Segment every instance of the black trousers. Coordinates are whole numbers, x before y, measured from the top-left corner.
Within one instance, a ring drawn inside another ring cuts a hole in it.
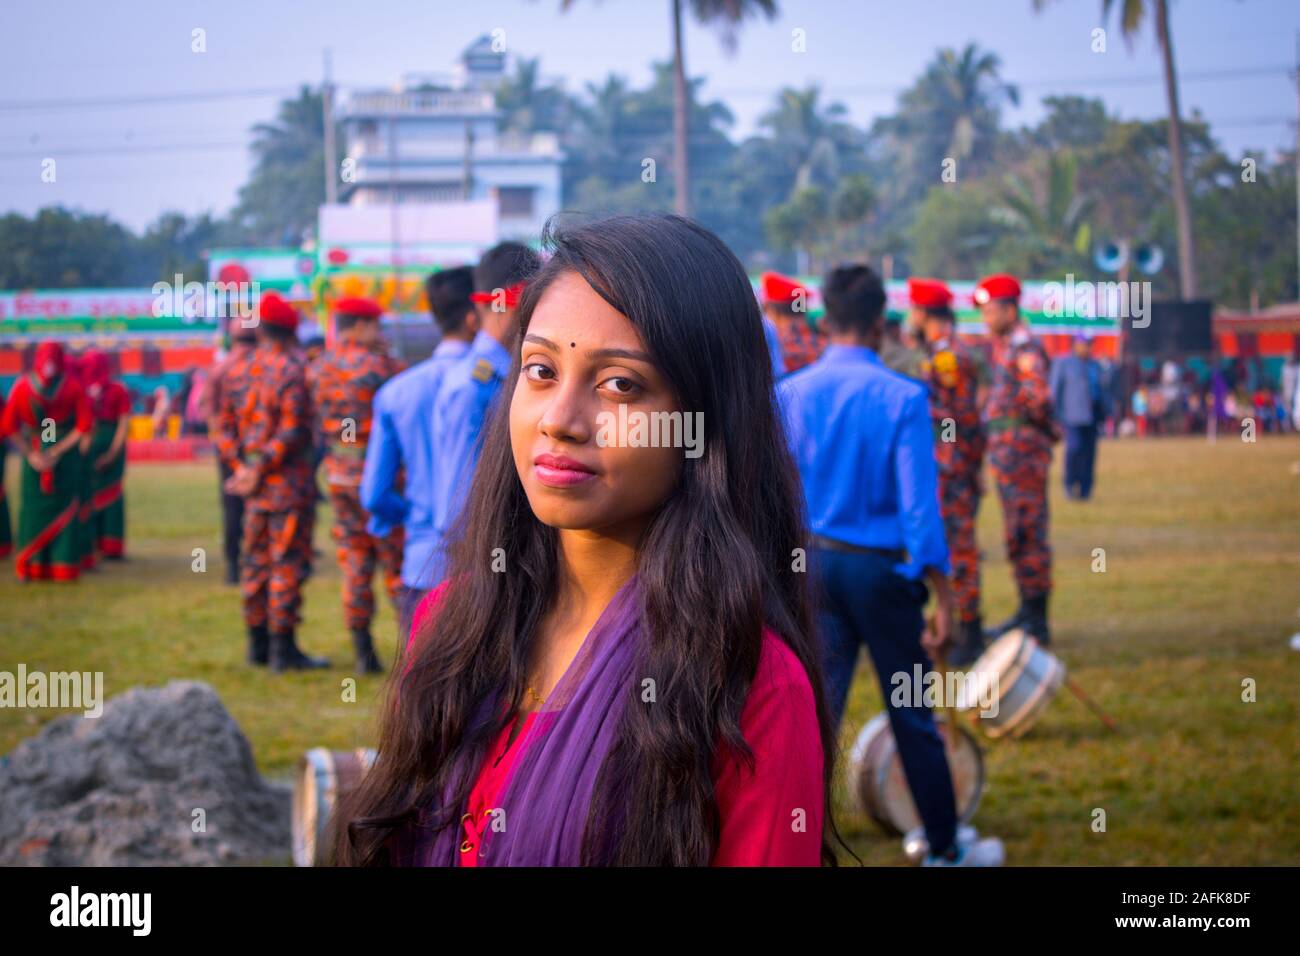
[[[229,494],[224,491],[224,483],[234,472],[223,462],[219,461],[219,491],[221,499],[223,540],[223,552],[228,565],[238,568],[241,546],[243,520],[245,501],[243,497]]]

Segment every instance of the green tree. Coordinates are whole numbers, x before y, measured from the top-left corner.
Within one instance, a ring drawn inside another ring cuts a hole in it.
[[[540,58],[518,57],[515,62],[514,73],[506,77],[495,91],[495,103],[501,113],[499,129],[520,133],[541,132],[560,132],[565,126],[570,113],[570,99],[558,85],[542,83],[540,73]]]
[[[1175,211],[1178,252],[1180,292],[1183,300],[1196,299],[1197,281],[1191,207],[1186,179],[1186,169],[1173,46],[1169,21],[1168,0],[1102,0],[1102,20],[1107,22],[1113,12],[1118,12],[1122,35],[1130,46],[1147,18],[1154,14],[1156,38],[1161,52],[1168,121],[1167,130],[1171,177],[1171,192]],[[1042,10],[1050,0],[1033,0],[1035,9]]]
[[[778,12],[776,0],[670,0],[672,31],[672,131],[674,198],[676,211],[682,215],[691,215],[691,190],[689,148],[689,93],[686,70],[682,25],[683,2],[688,3],[697,21],[703,24],[716,26],[720,29],[725,48],[734,49],[739,26],[747,19],[762,15],[772,20]],[[575,0],[561,0],[561,9],[567,12]]]
[[[907,232],[910,249],[910,274],[966,278],[974,278],[987,273],[992,250],[1009,229],[1005,223],[997,221],[992,212],[1000,198],[993,183],[976,180],[957,185],[935,185],[928,191]]]
[[[155,281],[158,274],[136,238],[128,229],[105,216],[72,211],[59,207],[46,207],[29,218],[13,213],[0,217],[0,289],[68,288],[141,285]]]
[[[819,102],[820,88],[814,85],[804,90],[785,88],[778,93],[775,106],[760,117],[759,126],[770,133],[776,157],[790,174],[790,192],[812,185],[831,187],[839,177],[844,160],[851,151],[860,146],[860,138],[844,119],[848,110],[838,101],[824,106]]]
[[[316,225],[319,206],[325,202],[325,186],[322,173],[324,162],[324,123],[321,94],[303,85],[297,97],[280,102],[275,122],[258,124],[253,127],[254,168],[250,179],[241,189],[232,218],[247,240],[255,243],[297,245]],[[342,136],[336,136],[336,142],[343,142]]]
[[[1001,204],[991,214],[1011,227],[1011,232],[994,252],[1003,258],[1003,268],[1030,276],[1040,276],[1086,269],[1091,239],[1089,216],[1095,201],[1078,190],[1078,159],[1072,152],[1046,153],[1045,175],[1041,184],[1031,184],[1023,177],[1008,177]]]

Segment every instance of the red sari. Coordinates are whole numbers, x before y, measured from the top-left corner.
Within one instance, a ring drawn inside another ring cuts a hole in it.
[[[49,469],[38,473],[24,457],[15,571],[21,580],[42,579],[77,580],[82,560],[77,520],[81,504],[81,462],[79,449],[72,447]],[[18,436],[24,449],[39,450],[53,443],[46,441],[46,423],[53,421],[54,441],[62,441],[73,429],[85,433],[91,426],[91,408],[79,383],[63,370],[62,351],[45,350],[47,343],[38,350],[37,371],[16,380],[0,419],[0,437]]]

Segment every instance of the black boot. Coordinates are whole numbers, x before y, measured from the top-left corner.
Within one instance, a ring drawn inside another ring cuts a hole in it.
[[[367,674],[375,674],[384,672],[373,645],[373,639],[368,628],[353,628],[352,633],[352,642],[356,657],[356,669],[358,673]]]
[[[985,631],[983,637],[989,641],[992,641],[1011,631],[1024,625],[1027,613],[1026,603],[1022,600],[1015,614],[1001,624]]]
[[[294,632],[291,630],[286,632],[272,632],[271,637],[271,670],[276,673],[288,670],[309,670],[329,667],[328,659],[311,657],[305,654],[297,647]]]
[[[228,561],[226,564],[225,583],[228,585],[238,585],[240,582],[240,570],[237,562],[232,562]]]
[[[1048,595],[1044,594],[1025,600],[1026,616],[1022,625],[1026,633],[1036,639],[1040,645],[1045,647],[1050,645],[1050,633],[1048,623],[1047,607]]]
[[[258,666],[264,666],[269,663],[270,641],[270,636],[266,625],[248,628],[249,634],[247,657],[248,663]]]
[[[965,667],[975,662],[983,652],[985,644],[981,618],[977,617],[971,620],[959,622],[958,634],[948,658],[949,664],[955,667]]]

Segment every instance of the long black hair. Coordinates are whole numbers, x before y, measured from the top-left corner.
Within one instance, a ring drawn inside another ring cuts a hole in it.
[[[548,286],[559,276],[575,272],[633,324],[685,413],[702,412],[706,430],[701,457],[684,459],[678,483],[644,531],[637,562],[645,634],[634,673],[655,679],[661,706],[627,709],[595,787],[582,850],[583,862],[628,865],[707,865],[719,841],[719,823],[710,763],[718,745],[727,743],[752,760],[738,721],[758,664],[764,624],[780,635],[804,666],[814,691],[824,762],[823,862],[833,866],[831,800],[836,747],[813,630],[806,573],[796,570],[794,549],[805,546],[800,487],[775,405],[773,377],[758,306],[742,265],[715,235],[684,217],[660,215],[618,217],[569,225],[549,223],[543,238],[552,255],[525,290],[518,314],[521,335]],[[339,863],[380,865],[390,862],[387,839],[451,784],[456,789],[450,825],[467,799],[472,779],[450,780],[458,759],[477,767],[508,716],[471,729],[471,717],[486,695],[503,692],[512,712],[521,703],[531,640],[557,589],[558,533],[534,517],[516,471],[510,444],[507,393],[497,403],[464,512],[450,543],[449,589],[413,646],[407,676],[392,683],[380,733],[380,759],[348,803],[337,849]],[[508,573],[493,573],[490,556],[500,547],[507,557]],[[518,377],[521,363],[516,349],[508,389]]]

